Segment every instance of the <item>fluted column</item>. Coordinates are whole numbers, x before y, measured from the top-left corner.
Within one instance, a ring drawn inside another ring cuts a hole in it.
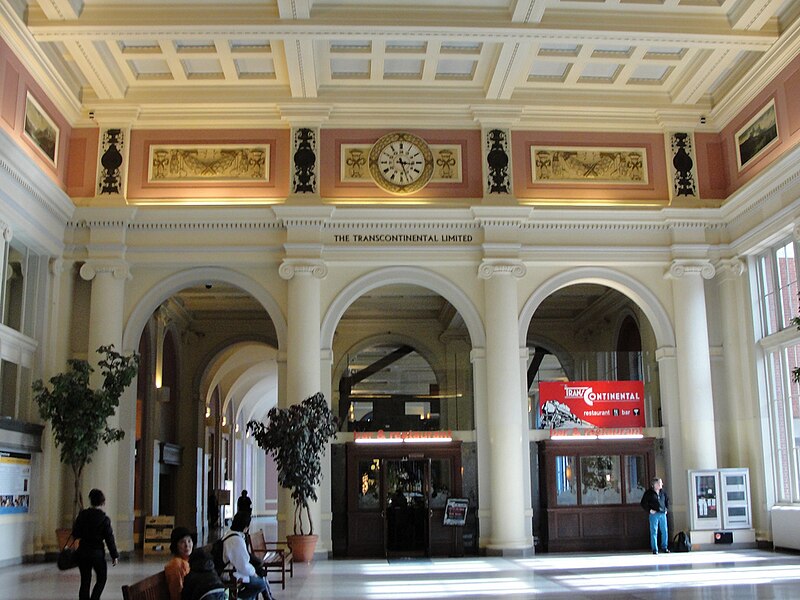
[[[90,302],[88,360],[95,370],[91,379],[92,388],[102,387],[102,376],[97,366],[99,356],[96,351],[100,346],[114,344],[116,351],[122,351],[125,282],[130,276],[128,264],[121,260],[89,260],[80,267],[80,274],[83,279],[92,282]],[[115,531],[120,530],[121,536],[125,541],[127,528],[117,528],[116,523],[129,520],[128,499],[133,497],[132,482],[126,473],[120,472],[120,461],[119,442],[107,445],[101,444],[92,461],[84,471],[83,492],[85,497],[89,490],[96,487],[103,490],[106,496],[106,509],[115,527]],[[119,409],[108,421],[109,427],[119,427]],[[129,430],[125,435],[134,435]],[[125,507],[119,503],[124,500]]]
[[[681,435],[685,468],[690,469],[709,469],[717,467],[717,460],[708,328],[705,297],[704,280],[714,277],[715,269],[709,262],[702,260],[676,260],[672,264],[667,275],[672,281],[675,318]]]
[[[298,403],[321,390],[320,370],[321,366],[320,335],[321,310],[320,303],[320,282],[327,274],[327,268],[323,261],[315,259],[285,259],[279,269],[280,276],[288,281],[287,338],[286,356],[287,360],[287,385],[286,405]],[[285,513],[290,534],[291,532],[291,504],[287,504],[289,495],[282,493],[279,498],[279,513]],[[317,534],[322,530],[320,502],[310,504],[311,517]],[[324,540],[321,535],[316,551],[327,552],[329,540]]]
[[[486,334],[486,370],[488,411],[487,420],[490,449],[491,531],[488,549],[501,553],[524,551],[532,548],[532,538],[528,533],[531,529],[525,518],[526,508],[524,482],[524,472],[527,465],[527,440],[522,397],[518,340],[518,317],[517,280],[526,273],[525,265],[513,260],[486,260],[479,266],[479,277],[484,279]]]

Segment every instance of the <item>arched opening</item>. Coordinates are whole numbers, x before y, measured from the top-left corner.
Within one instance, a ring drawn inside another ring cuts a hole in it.
[[[639,380],[642,376],[642,364],[641,360],[642,344],[639,327],[635,320],[630,314],[624,317],[619,329],[616,348],[617,356],[617,380]]]
[[[477,483],[474,444],[457,441],[438,443],[446,436],[475,429],[470,336],[463,318],[452,304],[437,291],[415,283],[402,282],[380,285],[365,290],[345,308],[335,330],[333,350],[334,366],[333,372],[334,406],[341,418],[343,431],[352,431],[359,442],[334,452],[334,470],[341,469],[346,478],[333,478],[334,510],[334,554],[342,556],[435,556],[463,553],[463,534],[443,525],[444,509],[448,499],[472,492],[470,511],[477,512]],[[407,445],[390,443],[413,435],[413,451]],[[475,518],[465,526],[477,541]],[[469,463],[465,478],[463,464]]]
[[[549,435],[538,442],[539,472],[531,476],[542,483],[534,494],[534,528],[544,547],[551,551],[588,550],[611,547],[622,549],[645,547],[647,543],[646,521],[641,518],[638,503],[655,468],[656,453],[654,439],[641,437],[645,426],[659,425],[644,416],[659,414],[660,400],[656,358],[656,335],[643,309],[628,295],[610,286],[590,281],[563,285],[543,298],[533,312],[526,333],[529,355],[527,379],[529,392],[531,428],[549,429]],[[615,430],[641,439],[600,440],[596,432],[612,434]],[[615,534],[611,542],[598,529],[600,521]],[[571,519],[580,524],[572,534],[564,526]]]
[[[278,384],[276,362],[278,339],[286,333],[280,310],[276,321],[264,306],[275,307],[269,295],[243,276],[216,268],[178,274],[149,292],[134,311],[124,334],[125,346],[135,337],[136,323],[141,323],[139,346],[145,367],[139,372],[136,419],[137,440],[134,462],[135,502],[138,517],[157,514],[174,516],[175,523],[196,529],[201,540],[209,537],[211,512],[223,515],[234,505],[238,490],[264,490],[265,480],[254,460],[263,462],[263,453],[252,451],[253,442],[244,436],[244,424],[248,418],[262,419],[276,400]],[[274,517],[276,494],[270,507],[264,493],[254,496],[254,517]],[[148,313],[142,308],[151,302],[158,302]],[[266,348],[269,352],[252,352],[253,347]],[[273,361],[270,367],[253,368]]]

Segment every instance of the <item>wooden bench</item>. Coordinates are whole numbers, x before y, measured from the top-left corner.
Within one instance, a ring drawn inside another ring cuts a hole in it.
[[[254,556],[260,559],[265,570],[267,578],[270,583],[281,583],[282,589],[285,589],[286,583],[286,572],[293,578],[293,556],[291,551],[287,544],[279,542],[266,542],[265,537],[262,530],[257,530],[250,536],[251,550]],[[279,575],[280,579],[269,579],[271,572]]]
[[[163,570],[155,574],[139,581],[131,585],[122,585],[122,590],[123,600],[170,600],[168,587],[164,571]]]

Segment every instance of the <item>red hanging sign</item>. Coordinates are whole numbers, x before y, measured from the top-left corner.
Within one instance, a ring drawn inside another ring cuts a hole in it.
[[[642,381],[574,381],[572,382],[539,382],[539,402],[537,420],[537,426],[541,429],[606,428],[645,427],[644,410],[644,387]]]

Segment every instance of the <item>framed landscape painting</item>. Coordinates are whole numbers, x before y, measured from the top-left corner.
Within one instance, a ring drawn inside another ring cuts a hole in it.
[[[60,130],[52,120],[33,97],[28,93],[26,98],[24,130],[26,135],[33,143],[47,158],[51,162],[55,165],[57,160],[57,153]]]
[[[738,170],[742,168],[777,142],[778,138],[778,132],[774,99],[769,101],[750,121],[735,134]]]

